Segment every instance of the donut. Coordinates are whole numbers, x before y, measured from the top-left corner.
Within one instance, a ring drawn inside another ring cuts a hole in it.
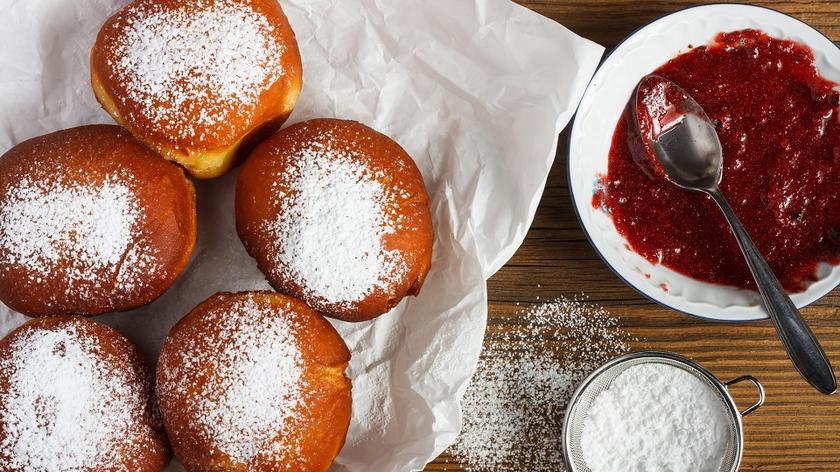
[[[89,315],[128,310],[150,303],[166,291],[188,264],[196,240],[196,213],[194,189],[182,170],[145,147],[122,128],[112,125],[94,125],[65,130],[28,140],[12,148],[0,158],[0,300],[12,309],[28,316]]]
[[[157,393],[163,420],[175,453],[188,472],[267,471],[325,472],[343,446],[351,415],[351,382],[344,374],[351,355],[342,339],[326,319],[299,301],[273,292],[245,292],[236,294],[219,293],[200,304],[173,327],[163,346],[157,366]]]
[[[291,113],[302,88],[302,64],[294,33],[277,0],[135,0],[108,19],[100,31],[91,52],[91,80],[95,95],[105,110],[139,139],[169,159],[179,163],[197,178],[212,178],[224,174],[257,142],[277,130]]]
[[[153,397],[152,374],[137,347],[114,329],[81,317],[59,316],[32,320],[0,339],[0,470],[8,472],[57,471],[93,472],[119,471],[156,472],[163,471],[170,459],[171,454]]]
[[[327,316],[353,322],[370,320],[392,309],[406,296],[418,294],[430,267],[434,236],[427,194],[422,176],[410,156],[393,140],[357,122],[329,119],[320,119],[297,124],[279,132],[257,147],[238,175],[235,206],[237,231],[245,247],[275,290],[300,299]]]

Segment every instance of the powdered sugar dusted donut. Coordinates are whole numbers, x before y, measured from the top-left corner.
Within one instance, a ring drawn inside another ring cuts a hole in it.
[[[131,309],[151,302],[169,288],[188,263],[195,242],[196,222],[194,189],[182,171],[132,138],[128,132],[116,126],[99,125],[71,129],[32,139],[16,146],[0,158],[0,300],[13,309],[29,316],[72,314],[90,315]]]
[[[351,356],[339,335],[326,319],[297,300],[271,292],[249,292],[236,294],[217,294],[199,305],[173,328],[162,349],[157,369],[157,391],[164,423],[176,455],[189,471],[312,472],[326,471],[342,447],[350,420],[351,386],[344,372]]]
[[[91,74],[94,92],[106,111],[143,141],[168,158],[182,164],[195,176],[205,178],[221,175],[234,166],[238,149],[275,131],[293,110],[302,86],[301,60],[294,34],[277,0],[135,0],[108,20],[100,32],[92,52]]]
[[[154,406],[151,373],[134,345],[115,330],[80,317],[51,317],[31,321],[0,340],[0,470],[7,472],[55,471],[99,472],[110,471],[155,472],[163,470],[169,461],[170,455],[162,425]]]
[[[422,177],[413,161],[399,145],[389,138],[359,123],[348,121],[322,119],[291,126],[270,138],[256,149],[238,176],[236,200],[237,229],[243,243],[275,289],[301,299],[326,315],[349,321],[365,321],[387,312],[405,296],[418,293],[431,264],[433,233],[428,198]]]

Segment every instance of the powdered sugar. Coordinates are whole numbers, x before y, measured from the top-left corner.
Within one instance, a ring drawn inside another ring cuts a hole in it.
[[[274,236],[276,257],[281,270],[302,286],[312,301],[342,306],[361,300],[378,288],[387,290],[392,281],[400,279],[405,270],[405,264],[397,251],[389,251],[384,247],[383,238],[396,231],[389,215],[390,192],[377,179],[377,175],[363,164],[351,151],[341,152],[329,150],[317,143],[312,143],[296,156],[293,164],[276,181],[282,184],[275,186],[280,207],[279,218],[266,222],[266,229]],[[284,185],[288,187],[288,193],[281,190]]]
[[[279,60],[285,48],[275,37],[275,31],[267,19],[244,2],[231,0],[199,0],[180,7],[165,7],[147,2],[129,8],[120,15],[124,25],[121,39],[113,46],[116,59],[110,64],[126,87],[132,101],[139,104],[144,118],[161,125],[166,132],[187,139],[201,138],[207,127],[223,123],[239,113],[252,112],[261,93],[284,74]]]
[[[620,330],[617,321],[602,308],[579,299],[560,298],[534,307],[511,318],[511,325],[497,332],[489,332],[477,370],[462,402],[464,416],[462,434],[450,452],[469,470],[494,472],[528,470],[532,472],[555,472],[565,470],[562,452],[562,422],[567,403],[578,384],[593,370],[614,356],[628,351],[629,336]]]
[[[59,178],[51,181],[23,178],[9,189],[0,208],[0,251],[5,265],[24,267],[36,283],[61,271],[69,285],[68,289],[83,289],[82,284],[99,279],[108,274],[116,275],[126,253],[134,241],[144,218],[133,191],[129,188],[125,178],[112,173],[97,185],[83,185],[65,182]],[[153,263],[147,255],[138,255],[136,264],[130,264],[127,269],[135,268],[141,262]],[[124,289],[133,284],[133,277],[124,277]]]
[[[162,397],[172,395],[185,400],[188,413],[196,422],[205,438],[220,451],[240,463],[247,464],[260,453],[271,452],[279,455],[296,453],[294,438],[287,434],[296,411],[305,407],[303,399],[303,368],[301,355],[296,346],[294,329],[287,320],[286,315],[277,313],[278,308],[260,305],[257,300],[247,299],[205,314],[201,322],[213,325],[218,332],[213,338],[188,340],[185,348],[175,354],[176,360],[166,360],[162,365],[163,380],[159,387]],[[197,377],[205,377],[201,383],[195,382]],[[213,373],[205,378],[207,372]]]
[[[8,389],[0,398],[0,423],[5,434],[0,444],[0,469],[53,472],[95,470],[106,464],[124,464],[133,454],[126,454],[129,442],[149,428],[133,416],[146,410],[147,399],[144,394],[143,384],[107,362],[102,356],[102,348],[96,338],[86,335],[84,327],[78,324],[68,324],[55,330],[31,329],[15,339],[10,347],[10,355],[0,359],[0,371],[8,381]]]
[[[666,470],[672,472],[719,472],[726,449],[728,435],[725,405],[710,385],[682,369],[664,364],[643,364],[630,367],[619,375],[593,402],[584,423],[581,444],[585,461],[593,472],[625,472]]]

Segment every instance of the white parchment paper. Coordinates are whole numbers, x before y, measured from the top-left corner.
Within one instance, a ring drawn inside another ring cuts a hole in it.
[[[604,49],[577,36],[558,24],[506,0],[282,0],[296,33],[303,55],[305,88],[290,123],[316,117],[334,117],[359,120],[396,139],[417,161],[432,199],[432,210],[437,233],[432,269],[420,296],[406,300],[392,312],[372,322],[360,324],[335,323],[354,355],[348,374],[353,378],[354,414],[346,445],[332,469],[336,471],[404,471],[420,469],[455,440],[460,428],[459,402],[478,359],[486,322],[486,279],[505,263],[523,240],[538,204],[555,153],[558,132],[568,123]],[[101,23],[126,0],[0,0],[0,152],[30,137],[77,125],[112,122],[97,104],[89,87],[88,54]],[[267,288],[267,284],[235,235],[233,207],[234,175],[198,184],[199,242],[191,265],[171,290],[153,304],[131,313],[99,317],[137,342],[153,362],[169,328],[198,303],[215,292]],[[0,335],[22,323],[24,318],[0,305]],[[183,470],[176,462],[169,469]]]

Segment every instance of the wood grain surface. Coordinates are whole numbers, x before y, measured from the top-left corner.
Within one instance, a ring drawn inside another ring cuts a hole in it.
[[[489,330],[498,329],[500,324],[525,305],[563,295],[586,293],[592,302],[603,305],[619,318],[626,331],[642,340],[633,346],[634,350],[659,349],[677,352],[700,362],[724,380],[749,373],[761,379],[767,391],[767,402],[764,407],[744,420],[746,435],[742,471],[840,471],[840,396],[825,397],[812,390],[795,372],[768,322],[739,325],[716,324],[692,319],[651,303],[619,280],[606,266],[591,248],[577,222],[566,185],[566,133],[564,133],[542,202],[527,239],[512,260],[489,281]],[[518,2],[561,23],[577,33],[610,48],[634,30],[659,16],[698,2],[634,0],[543,0]],[[801,1],[767,1],[758,3],[790,14],[814,26],[836,42],[840,42],[840,1]],[[840,366],[840,293],[839,289],[802,312],[822,342],[835,366]],[[427,467],[427,471],[466,471],[470,468],[445,453]],[[749,392],[744,394],[743,404],[749,403]],[[524,464],[521,471],[530,471]]]

